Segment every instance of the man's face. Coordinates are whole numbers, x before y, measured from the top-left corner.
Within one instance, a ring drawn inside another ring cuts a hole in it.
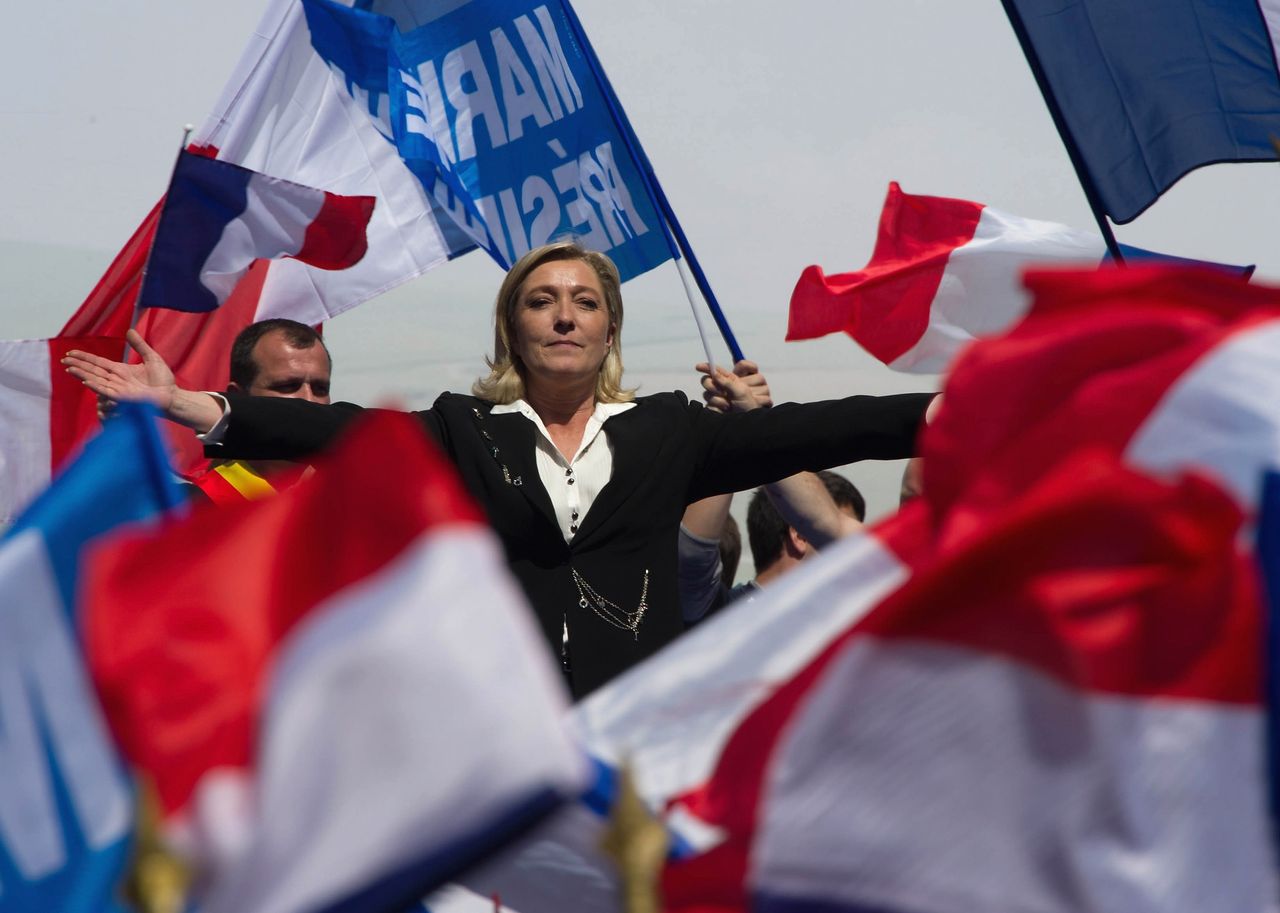
[[[318,343],[306,349],[291,346],[282,331],[271,331],[259,339],[252,352],[253,359],[258,368],[257,376],[244,392],[252,396],[268,396],[299,399],[325,404],[330,402],[330,362],[324,347]]]

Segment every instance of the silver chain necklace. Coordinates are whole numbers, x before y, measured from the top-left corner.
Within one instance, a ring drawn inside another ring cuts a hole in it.
[[[649,579],[649,569],[644,570],[642,592],[638,606],[634,611],[628,611],[602,596],[592,588],[575,568],[571,568],[573,579],[580,595],[579,608],[590,609],[601,618],[617,628],[632,632],[638,641],[638,629],[647,610],[647,594]]]

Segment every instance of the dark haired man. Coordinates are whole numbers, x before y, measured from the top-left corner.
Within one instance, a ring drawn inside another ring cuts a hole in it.
[[[255,396],[294,398],[325,404],[330,402],[331,358],[321,336],[314,328],[293,320],[275,317],[249,325],[237,335],[231,350],[229,391]],[[191,483],[210,500],[222,504],[265,497],[297,481],[307,467],[280,461],[256,461],[229,460],[217,462]]]
[[[732,596],[736,598],[762,586],[791,570],[823,545],[861,529],[866,510],[864,497],[851,482],[834,472],[824,471],[814,474],[806,473],[789,480],[789,498],[771,499],[763,489],[756,492],[748,506],[747,521],[748,539],[757,574],[752,581],[734,589]],[[783,509],[791,516],[784,516]]]
[[[255,396],[271,396],[303,399],[311,402],[326,403],[330,402],[331,358],[319,332],[307,325],[285,318],[272,318],[249,325],[238,334],[231,348],[229,390]]]

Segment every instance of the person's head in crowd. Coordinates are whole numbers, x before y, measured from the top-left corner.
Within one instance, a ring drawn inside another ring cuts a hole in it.
[[[320,403],[330,403],[331,358],[320,334],[313,328],[297,321],[281,318],[272,318],[249,325],[237,335],[231,350],[229,391],[255,396],[294,398]]]
[[[549,393],[582,383],[594,384],[594,400],[599,403],[620,403],[634,401],[634,391],[622,388],[621,336],[623,308],[618,269],[606,255],[584,249],[574,242],[560,242],[533,249],[508,271],[495,301],[495,349],[493,359],[487,359],[490,373],[473,384],[472,394],[499,405],[530,398],[531,387],[545,388]]]
[[[757,490],[750,501],[747,516],[748,540],[756,570],[756,581],[783,573],[815,551],[808,541],[785,521],[763,490]],[[861,522],[865,519],[865,500],[855,486],[842,476],[830,471],[817,473],[839,509]]]
[[[917,456],[908,460],[904,470],[900,488],[900,506],[904,505],[909,501],[919,496],[922,492],[923,474],[923,460]]]
[[[741,557],[742,549],[742,543],[740,527],[731,514],[726,516],[718,542],[721,564],[721,581],[724,587],[732,589]]]

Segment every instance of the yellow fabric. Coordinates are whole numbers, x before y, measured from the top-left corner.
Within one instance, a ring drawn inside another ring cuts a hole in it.
[[[244,497],[248,500],[257,500],[273,496],[277,492],[266,479],[256,473],[244,463],[239,461],[230,461],[216,467],[214,471],[220,475]]]

